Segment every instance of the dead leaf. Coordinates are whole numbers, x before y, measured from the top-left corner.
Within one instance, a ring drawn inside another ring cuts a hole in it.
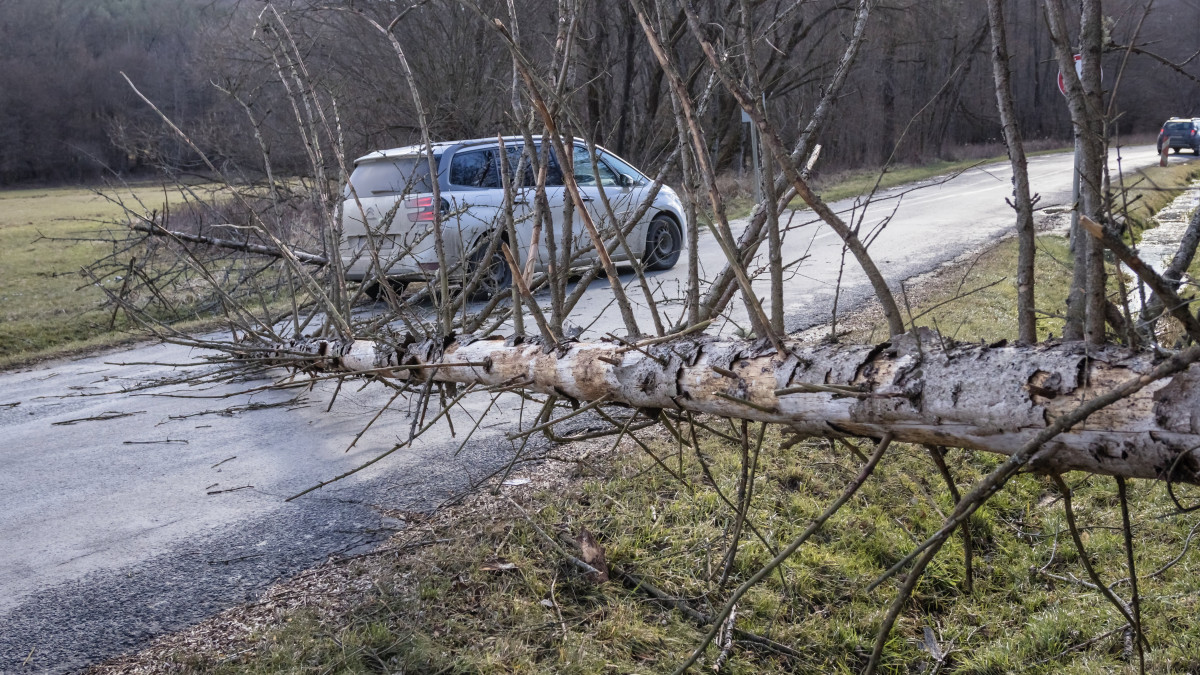
[[[608,581],[609,577],[604,549],[587,529],[582,528],[576,540],[581,552],[581,559],[596,569],[599,574],[588,574],[589,578],[595,583],[603,583]]]
[[[519,569],[516,564],[501,559],[497,559],[482,564],[479,569],[482,571],[509,571]]]

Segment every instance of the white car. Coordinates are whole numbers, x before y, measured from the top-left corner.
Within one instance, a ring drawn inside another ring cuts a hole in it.
[[[344,196],[340,253],[347,280],[364,282],[377,293],[376,280],[386,279],[393,285],[433,279],[440,271],[434,240],[435,207],[428,156],[424,144],[370,153],[357,159]],[[523,137],[503,138],[512,190],[516,245],[509,241],[499,143],[496,138],[437,143],[432,146],[437,172],[444,251],[451,278],[460,281],[478,269],[489,249],[493,250],[478,290],[486,295],[507,288],[512,276],[498,244],[490,245],[495,237],[510,247],[523,266],[531,254],[535,187]],[[572,171],[592,220],[609,246],[614,261],[630,261],[630,253],[649,270],[669,269],[678,261],[684,239],[685,220],[680,199],[669,187],[661,186],[635,224],[630,222],[653,192],[652,180],[615,155],[597,146],[595,168],[585,143],[573,141]],[[546,192],[559,256],[568,237],[572,243],[572,267],[591,265],[598,255],[581,217],[572,211],[562,177],[561,164],[551,150],[547,169]],[[546,231],[541,233],[534,252],[536,271],[545,269],[549,260]],[[630,252],[615,243],[618,225],[622,227]],[[533,151],[542,151],[540,137]]]

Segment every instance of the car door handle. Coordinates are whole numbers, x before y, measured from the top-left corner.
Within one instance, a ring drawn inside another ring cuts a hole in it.
[[[528,201],[526,199],[520,198],[522,199],[516,199],[513,201],[513,205],[528,205]]]
[[[582,195],[581,197],[581,201],[586,202],[590,202],[594,201],[592,197],[586,195]]]

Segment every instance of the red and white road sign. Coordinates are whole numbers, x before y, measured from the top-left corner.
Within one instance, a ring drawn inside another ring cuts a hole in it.
[[[1081,54],[1074,54],[1074,63],[1077,75],[1081,81],[1082,78],[1082,58]],[[1061,71],[1057,74],[1057,82],[1060,92],[1065,96],[1067,92],[1063,75]]]

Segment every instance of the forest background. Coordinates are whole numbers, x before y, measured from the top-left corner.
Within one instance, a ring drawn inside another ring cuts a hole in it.
[[[122,71],[222,167],[250,173],[262,162],[241,104],[268,111],[261,126],[277,172],[303,172],[307,162],[284,92],[252,29],[262,3],[228,0],[6,0],[0,3],[0,184],[92,182],[109,173],[125,177],[199,170],[202,166],[121,78]],[[859,57],[823,135],[822,171],[947,159],[1004,154],[990,66],[986,7],[982,0],[911,0],[879,4]],[[589,3],[583,6],[569,81],[582,123],[598,142],[639,165],[653,165],[671,145],[675,133],[666,82],[627,3]],[[339,102],[340,125],[350,157],[418,141],[420,135],[409,92],[390,45],[358,17],[295,0],[286,14],[305,56],[314,85]],[[419,5],[395,27],[429,111],[430,131],[436,140],[512,134],[511,107],[499,84],[511,80],[511,59],[492,31],[463,10]],[[766,33],[772,48],[760,61],[768,112],[778,119],[806,120],[836,64],[854,2],[774,0],[776,21]],[[1070,141],[1072,124],[1055,80],[1058,70],[1038,0],[1014,0],[1006,9],[1016,112],[1026,138]],[[1166,117],[1200,115],[1200,84],[1143,55],[1128,60],[1117,95],[1116,134],[1155,134]],[[1200,30],[1193,30],[1197,0],[1160,0],[1153,4],[1140,33],[1139,47],[1176,64],[1200,51]],[[736,171],[750,165],[749,130],[732,95],[719,90],[704,125],[719,169]],[[1144,1],[1118,0],[1106,4],[1106,76],[1112,78],[1123,56],[1112,36],[1127,35],[1143,16]],[[554,1],[521,1],[529,44],[549,62],[556,30]],[[673,34],[682,62],[694,65],[688,85],[694,93],[703,89],[702,56],[679,18]],[[395,2],[359,2],[357,8],[387,25]],[[780,132],[795,136],[795,125]]]

